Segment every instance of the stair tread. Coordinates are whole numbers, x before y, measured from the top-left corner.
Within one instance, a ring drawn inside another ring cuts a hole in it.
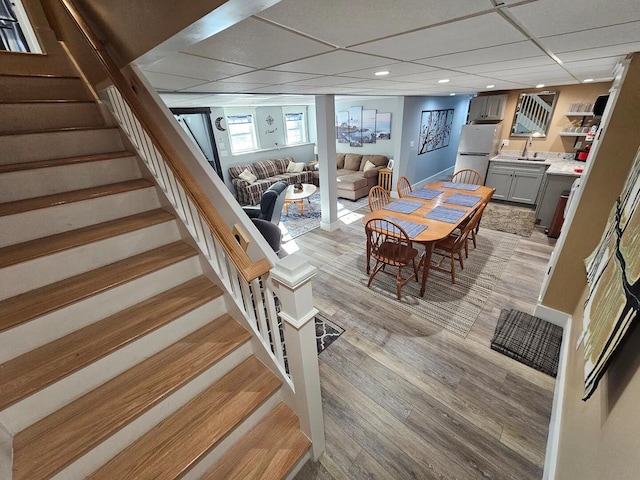
[[[5,299],[0,302],[0,310],[3,314],[0,318],[0,332],[13,327],[42,315],[123,284],[145,275],[193,256],[197,254],[196,250],[182,241],[177,241],[102,267]]]
[[[14,438],[14,480],[38,478],[48,478],[74,461],[200,374],[226,355],[250,339],[250,334],[231,317],[226,314],[179,341],[18,433]]]
[[[6,362],[0,366],[0,410],[7,407],[66,376],[71,374],[183,315],[222,295],[222,290],[205,277],[199,276],[151,298]]]
[[[280,387],[281,381],[253,356],[243,362],[172,415],[167,418],[87,478],[94,480],[102,479],[167,478],[178,478],[187,471],[210,451],[237,425],[260,405]]]
[[[4,203],[0,204],[0,216],[22,213],[33,210],[55,206],[97,198],[109,195],[117,194],[144,188],[154,187],[153,183],[145,179],[136,179],[128,181],[65,192]]]
[[[5,247],[0,248],[0,268],[5,267],[66,250],[115,236],[173,220],[175,217],[167,211],[162,209],[153,210],[61,233]]]
[[[134,153],[126,151],[121,151],[119,152],[112,152],[80,156],[46,160],[10,164],[0,165],[0,173],[14,172],[35,169],[55,167],[76,164],[130,157],[135,155]]]
[[[229,479],[258,480],[273,480],[285,478],[302,456],[310,447],[311,443],[299,428],[298,418],[286,404],[280,403],[257,425],[235,444],[230,450],[226,452],[218,462],[202,475],[201,480],[225,480]]]
[[[73,132],[77,131],[98,130],[111,130],[117,128],[113,126],[107,125],[102,125],[98,126],[79,126],[59,127],[43,129],[25,130],[16,131],[14,132],[10,131],[6,131],[0,132],[0,135],[4,136],[23,135],[41,134],[63,132]]]

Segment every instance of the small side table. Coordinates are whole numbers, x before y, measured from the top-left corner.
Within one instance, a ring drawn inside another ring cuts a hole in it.
[[[384,168],[379,170],[378,177],[378,185],[388,192],[390,192],[392,188],[392,170],[386,169],[388,168]]]

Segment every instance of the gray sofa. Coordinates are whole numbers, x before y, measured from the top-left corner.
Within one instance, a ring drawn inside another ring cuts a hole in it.
[[[380,169],[385,168],[388,162],[388,158],[383,155],[363,155],[350,153],[348,154],[337,154],[337,193],[338,197],[355,200],[368,195],[370,189],[374,186],[378,184],[378,173]]]

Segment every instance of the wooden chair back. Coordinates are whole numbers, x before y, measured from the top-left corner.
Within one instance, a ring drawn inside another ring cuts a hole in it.
[[[396,266],[404,266],[412,259],[407,257],[407,249],[412,247],[411,241],[405,230],[401,227],[393,222],[385,219],[373,219],[368,221],[365,227],[368,245],[370,248],[371,256],[375,259],[386,264]]]
[[[451,181],[455,183],[461,183],[478,185],[482,185],[482,178],[481,174],[477,171],[473,169],[462,169],[454,174]]]
[[[471,233],[476,227],[479,223],[480,219],[487,204],[483,202],[476,210],[473,214],[469,221],[465,224],[460,233],[460,234],[454,243],[454,248],[451,249],[454,251],[459,251],[465,244],[468,237]]]
[[[368,196],[369,205],[371,212],[378,210],[382,208],[386,205],[390,203],[390,198],[389,194],[386,190],[379,186],[375,186],[370,189]]]
[[[407,196],[408,194],[412,192],[412,187],[407,177],[404,176],[400,176],[398,180],[397,185],[397,191],[400,198]]]

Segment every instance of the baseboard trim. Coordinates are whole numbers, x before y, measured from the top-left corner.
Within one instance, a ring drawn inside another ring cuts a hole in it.
[[[559,326],[563,327],[563,334],[557,375],[556,380],[546,448],[544,469],[543,474],[543,480],[555,480],[556,474],[556,468],[558,457],[558,448],[560,439],[562,412],[562,408],[564,401],[566,378],[566,371],[568,367],[568,360],[570,348],[571,326],[571,316],[563,312],[549,308],[539,304],[533,314],[537,317]]]

